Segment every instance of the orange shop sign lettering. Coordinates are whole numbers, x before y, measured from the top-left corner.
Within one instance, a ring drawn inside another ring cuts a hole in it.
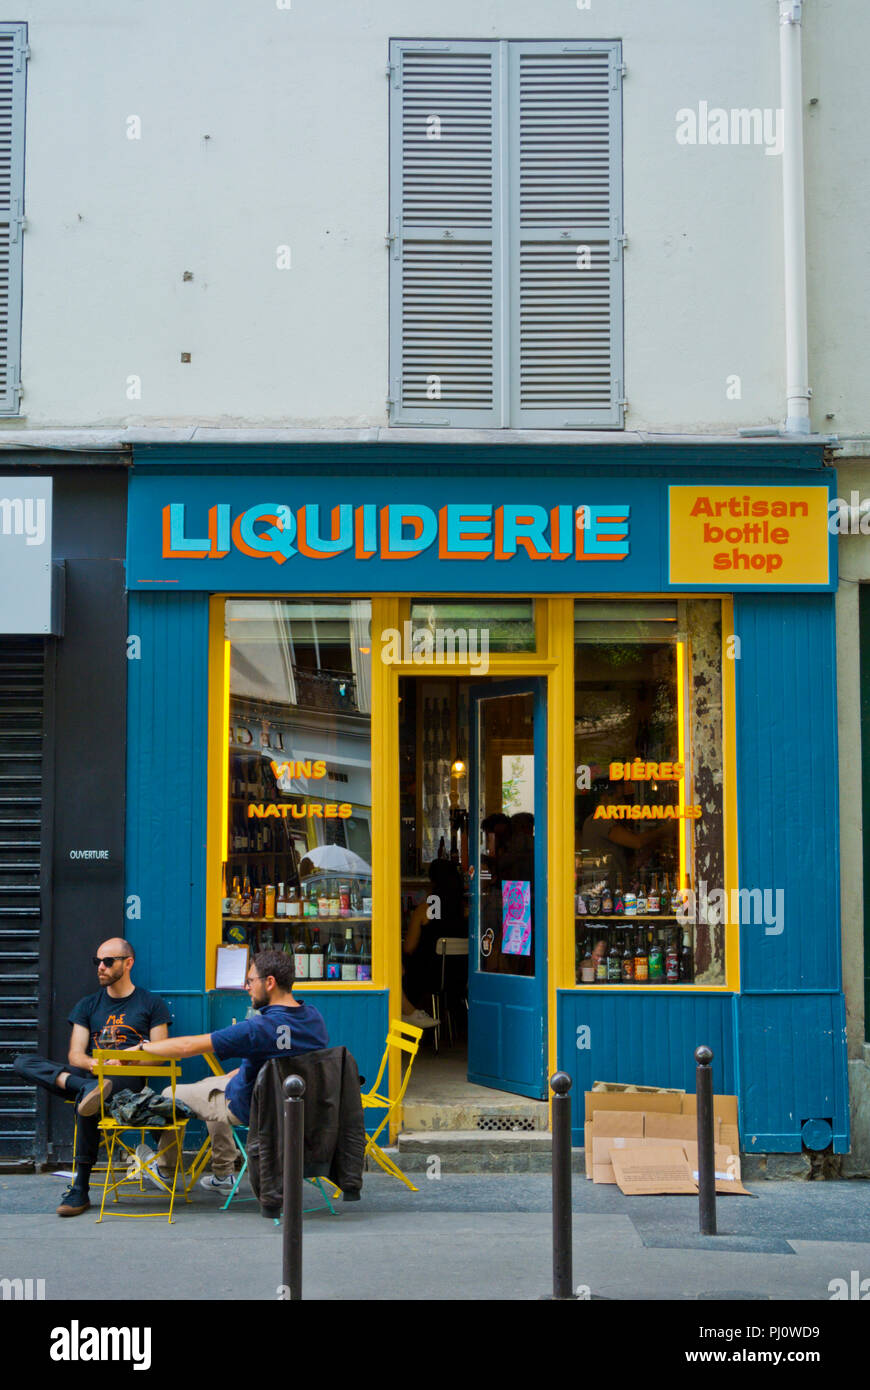
[[[288,802],[279,804],[273,803],[248,804],[247,815],[249,819],[258,818],[307,819],[311,818],[326,819],[349,819],[353,813],[352,803],[321,803],[317,802],[303,803]]]
[[[669,487],[670,582],[674,584],[753,585],[825,585],[829,580],[828,488],[824,486],[785,486],[776,487],[678,486]]]

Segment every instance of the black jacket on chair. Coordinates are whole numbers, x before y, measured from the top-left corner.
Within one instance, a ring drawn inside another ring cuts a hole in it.
[[[283,1205],[283,1081],[290,1075],[300,1075],[305,1083],[304,1104],[304,1177],[326,1177],[344,1192],[361,1190],[366,1137],[358,1070],[354,1057],[342,1046],[269,1060],[261,1069],[252,1092],[247,1150],[249,1179],[255,1195],[264,1209],[280,1209]]]

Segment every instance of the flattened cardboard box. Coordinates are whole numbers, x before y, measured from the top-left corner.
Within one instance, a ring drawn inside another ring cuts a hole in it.
[[[591,1145],[587,1139],[587,1153],[592,1156],[591,1175],[593,1182],[612,1184],[616,1182],[609,1156],[610,1147],[624,1147],[627,1141],[642,1142],[644,1131],[644,1113],[629,1111],[597,1111]]]
[[[675,1145],[658,1148],[643,1147],[612,1151],[612,1164],[617,1183],[621,1191],[627,1195],[697,1194],[698,1189],[682,1147]]]
[[[624,1111],[657,1112],[677,1114],[682,1113],[682,1101],[687,1098],[682,1093],[664,1094],[649,1094],[617,1092],[585,1092],[585,1118],[587,1122],[593,1119],[593,1116],[606,1111]]]

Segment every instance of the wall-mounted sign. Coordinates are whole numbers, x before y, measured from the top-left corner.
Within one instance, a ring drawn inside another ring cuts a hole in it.
[[[823,486],[731,487],[670,486],[669,491],[670,580],[672,584],[710,585],[729,589],[746,585],[828,585],[829,576],[828,488]]]
[[[128,516],[128,588],[142,592],[164,591],[364,593],[405,592],[457,594],[612,593],[661,593],[670,588],[835,587],[836,536],[830,536],[830,574],[824,566],[828,486],[779,486],[759,468],[750,488],[695,485],[671,488],[671,542],[667,540],[669,489],[665,477],[590,467],[578,455],[577,468],[479,478],[469,462],[465,473],[324,476],[314,472],[210,473],[199,464],[195,473],[137,470],[130,480]],[[748,514],[731,515],[730,499],[749,497]],[[283,748],[273,740],[277,756],[292,752],[286,735]],[[727,451],[721,451],[720,468],[728,468]]]
[[[0,477],[0,633],[41,635],[53,632],[58,624],[52,615],[52,479],[29,476]]]

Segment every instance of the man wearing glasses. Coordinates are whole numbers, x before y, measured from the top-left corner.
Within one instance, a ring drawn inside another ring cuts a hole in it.
[[[159,1057],[182,1058],[211,1053],[221,1060],[242,1058],[242,1065],[230,1073],[176,1086],[175,1096],[206,1122],[212,1142],[212,1173],[201,1179],[201,1187],[227,1195],[233,1188],[236,1150],[231,1127],[249,1123],[251,1095],[260,1070],[271,1058],[291,1056],[328,1047],[328,1035],[323,1017],[314,1006],[298,1002],[293,996],[294,971],[292,958],[279,949],[260,953],[250,963],[245,986],[256,1014],[239,1023],[214,1032],[143,1044],[143,1050]],[[168,1134],[160,1145],[158,1172],[170,1172],[175,1164],[175,1137]]]
[[[97,967],[99,990],[76,1003],[68,1018],[72,1028],[67,1064],[59,1064],[38,1056],[20,1055],[13,1062],[13,1070],[29,1082],[38,1084],[57,1096],[77,1101],[78,1125],[75,1172],[72,1184],[64,1193],[56,1213],[63,1217],[77,1216],[89,1208],[89,1178],[98,1153],[101,1089],[94,1074],[96,1066],[91,1054],[95,1048],[137,1048],[144,1042],[167,1039],[171,1012],[163,999],[132,983],[131,974],[135,957],[133,947],[124,939],[114,938],[102,943],[92,961]],[[145,1079],[131,1078],[117,1082],[104,1081],[101,1093],[106,1097],[115,1086],[141,1090]]]

